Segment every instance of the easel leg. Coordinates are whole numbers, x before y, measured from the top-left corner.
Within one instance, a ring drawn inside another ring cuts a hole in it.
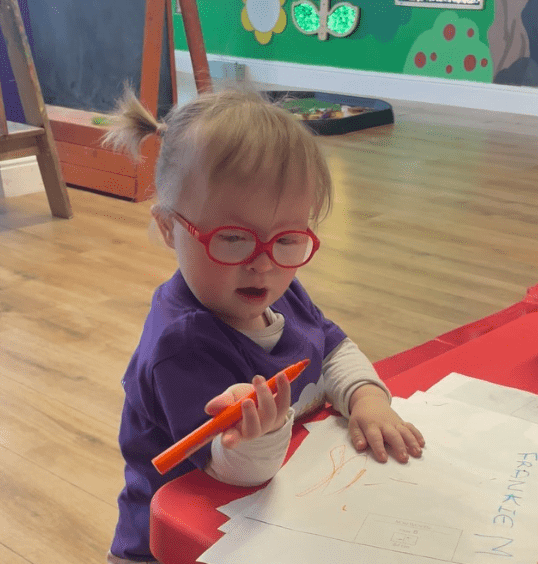
[[[65,184],[63,180],[59,161],[52,134],[50,130],[37,141],[40,146],[40,151],[36,158],[39,166],[52,215],[59,218],[68,219],[72,218],[73,214]],[[51,135],[47,142],[44,137]]]
[[[40,153],[37,157],[52,215],[61,218],[69,218],[73,215],[66,187],[63,180],[56,147],[49,123],[37,75],[17,0],[0,0],[0,28],[6,41],[8,55],[16,81],[27,124],[42,128],[45,132],[37,141]]]
[[[208,92],[212,92],[212,87],[208,64],[199,17],[196,0],[179,0],[181,8],[185,31],[189,50],[193,68],[195,81],[198,93]]]

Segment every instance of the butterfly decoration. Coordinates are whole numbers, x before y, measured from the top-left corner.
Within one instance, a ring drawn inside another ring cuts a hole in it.
[[[327,40],[330,35],[337,37],[345,37],[349,35],[357,28],[360,18],[360,8],[353,5],[348,1],[339,2],[331,8],[331,0],[319,0],[319,7],[311,0],[296,0],[291,7],[291,12],[293,21],[298,30],[305,34],[309,35],[317,33],[319,40]]]

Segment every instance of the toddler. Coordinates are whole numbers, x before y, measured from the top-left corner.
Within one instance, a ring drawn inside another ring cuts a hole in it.
[[[128,150],[136,157],[140,143],[147,135],[158,133],[162,140],[155,181],[158,199],[151,211],[166,245],[175,251],[180,269],[156,290],[140,341],[122,382],[126,394],[118,440],[125,460],[125,486],[118,498],[119,519],[108,559],[109,564],[155,562],[149,547],[149,507],[153,494],[165,483],[197,467],[224,483],[246,486],[261,484],[273,477],[283,462],[290,440],[293,421],[329,401],[349,422],[350,438],[358,451],[370,446],[377,461],[387,461],[386,442],[397,460],[407,462],[409,454],[419,457],[425,440],[413,425],[405,422],[390,408],[390,394],[365,356],[337,325],[324,317],[295,276],[298,268],[310,261],[321,244],[314,232],[321,218],[330,212],[333,188],[328,167],[313,135],[287,111],[267,101],[253,91],[228,90],[204,94],[182,107],[174,107],[163,122],[157,122],[127,89],[116,126],[106,135],[106,142],[116,149]],[[162,477],[150,460],[255,387],[259,401],[244,400],[241,421]],[[264,380],[307,357],[310,365],[291,385],[281,373],[276,394],[272,394]]]

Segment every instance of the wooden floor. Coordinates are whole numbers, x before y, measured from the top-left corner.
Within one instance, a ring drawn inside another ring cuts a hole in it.
[[[136,204],[70,188],[75,217],[71,221],[51,219],[44,193],[37,193],[0,202],[0,562],[7,564],[102,564],[116,524],[116,497],[122,486],[122,462],[116,441],[123,396],[120,380],[138,340],[154,288],[172,274],[176,266],[172,254],[148,238],[149,202]],[[523,298],[526,288],[538,282],[538,119],[394,102],[396,124],[323,140],[337,188],[333,214],[318,230],[323,245],[316,258],[299,272],[299,277],[325,315],[336,321],[373,361],[392,355],[513,304]]]

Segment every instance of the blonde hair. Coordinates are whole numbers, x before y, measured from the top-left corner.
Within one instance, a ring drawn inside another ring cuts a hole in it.
[[[162,211],[171,210],[183,192],[195,179],[213,187],[224,181],[232,181],[239,185],[251,186],[256,179],[263,179],[283,191],[291,174],[305,184],[312,182],[314,187],[314,203],[310,218],[314,228],[329,214],[332,207],[333,187],[327,162],[313,134],[288,111],[267,100],[250,88],[233,87],[218,92],[204,93],[185,105],[173,107],[163,121],[159,122],[142,105],[131,88],[127,86],[115,114],[111,118],[113,125],[104,138],[104,144],[131,154],[137,160],[141,143],[148,135],[159,134],[162,140],[155,176],[157,204]]]

